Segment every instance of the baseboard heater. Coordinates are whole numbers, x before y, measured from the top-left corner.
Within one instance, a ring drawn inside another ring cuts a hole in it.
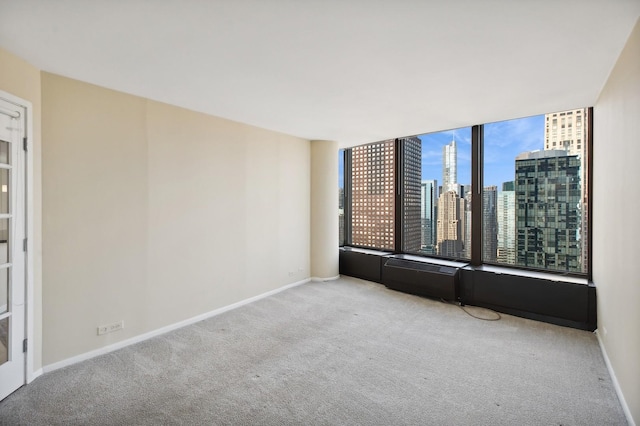
[[[575,328],[593,331],[597,327],[596,286],[585,277],[563,276],[546,272],[538,271],[515,270],[498,266],[484,265],[475,268],[465,267],[460,272],[460,301],[465,304],[488,308],[509,314]]]
[[[339,251],[339,271],[341,275],[346,275],[371,281],[381,283],[381,269],[387,257],[394,253],[374,250],[351,247],[341,247]]]
[[[468,264],[435,259],[429,259],[408,255],[396,255],[387,259],[382,269],[382,283],[389,288],[408,293],[431,298],[440,298],[451,301],[457,301],[459,296],[459,270]]]

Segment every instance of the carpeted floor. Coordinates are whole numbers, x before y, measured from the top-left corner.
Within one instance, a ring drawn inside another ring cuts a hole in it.
[[[477,321],[455,306],[388,290],[380,285],[347,277],[331,282],[305,284],[213,318],[82,363],[49,373],[0,402],[0,425],[158,425],[165,424],[294,425],[626,425],[626,421],[594,334],[505,315],[498,321]],[[472,307],[474,313],[491,317],[491,313]]]

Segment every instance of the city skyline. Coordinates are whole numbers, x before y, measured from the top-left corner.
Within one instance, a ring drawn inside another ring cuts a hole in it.
[[[544,130],[545,114],[534,116],[484,124],[484,187],[497,186],[500,193],[504,182],[514,181],[515,175],[515,157],[521,153],[544,149]],[[442,180],[442,159],[443,147],[455,140],[457,145],[457,166],[458,184],[467,185],[471,183],[471,127],[457,129],[419,135],[417,136],[422,142],[422,153],[421,166],[423,180],[433,179]],[[343,188],[344,164],[339,160],[339,187]]]
[[[583,177],[588,136],[587,109],[577,109],[484,125],[484,178],[480,208],[482,212],[482,259],[487,262],[580,272],[588,260],[585,241],[588,237],[584,210],[587,200]],[[471,127],[401,139],[401,180],[395,179],[394,139],[352,148],[353,209],[352,216],[352,242],[356,245],[386,249],[393,249],[395,220],[401,220],[402,251],[462,259],[471,258],[472,208],[475,201],[470,188],[471,160]],[[395,183],[402,183],[402,216],[398,219],[394,214]],[[382,236],[374,227],[382,227],[387,230]],[[341,175],[345,160],[339,160]]]
[[[515,157],[521,153],[544,149],[544,114],[535,116],[484,124],[484,187],[497,186],[500,192],[504,182],[513,181],[515,177]],[[455,140],[457,144],[457,163],[458,184],[467,185],[471,183],[471,127],[457,129],[420,135],[418,136],[423,142],[422,172],[424,176],[442,177],[442,148]]]

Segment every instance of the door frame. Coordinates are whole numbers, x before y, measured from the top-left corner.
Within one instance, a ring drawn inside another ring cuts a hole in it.
[[[25,359],[25,370],[24,385],[29,383],[42,374],[42,368],[35,370],[34,361],[34,353],[40,348],[41,342],[35,340],[35,323],[34,264],[34,170],[33,153],[34,149],[33,112],[32,103],[0,89],[0,99],[25,109],[25,119],[24,128],[27,141],[26,148],[24,152],[25,166],[25,235],[27,239],[27,249],[25,255],[25,337],[27,341],[27,349]]]

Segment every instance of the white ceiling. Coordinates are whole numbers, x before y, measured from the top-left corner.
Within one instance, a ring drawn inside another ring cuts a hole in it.
[[[593,105],[640,13],[640,0],[449,0],[445,1],[405,0],[83,0],[0,0],[0,46],[43,70],[144,97],[309,139],[334,139],[344,146],[572,108]]]

